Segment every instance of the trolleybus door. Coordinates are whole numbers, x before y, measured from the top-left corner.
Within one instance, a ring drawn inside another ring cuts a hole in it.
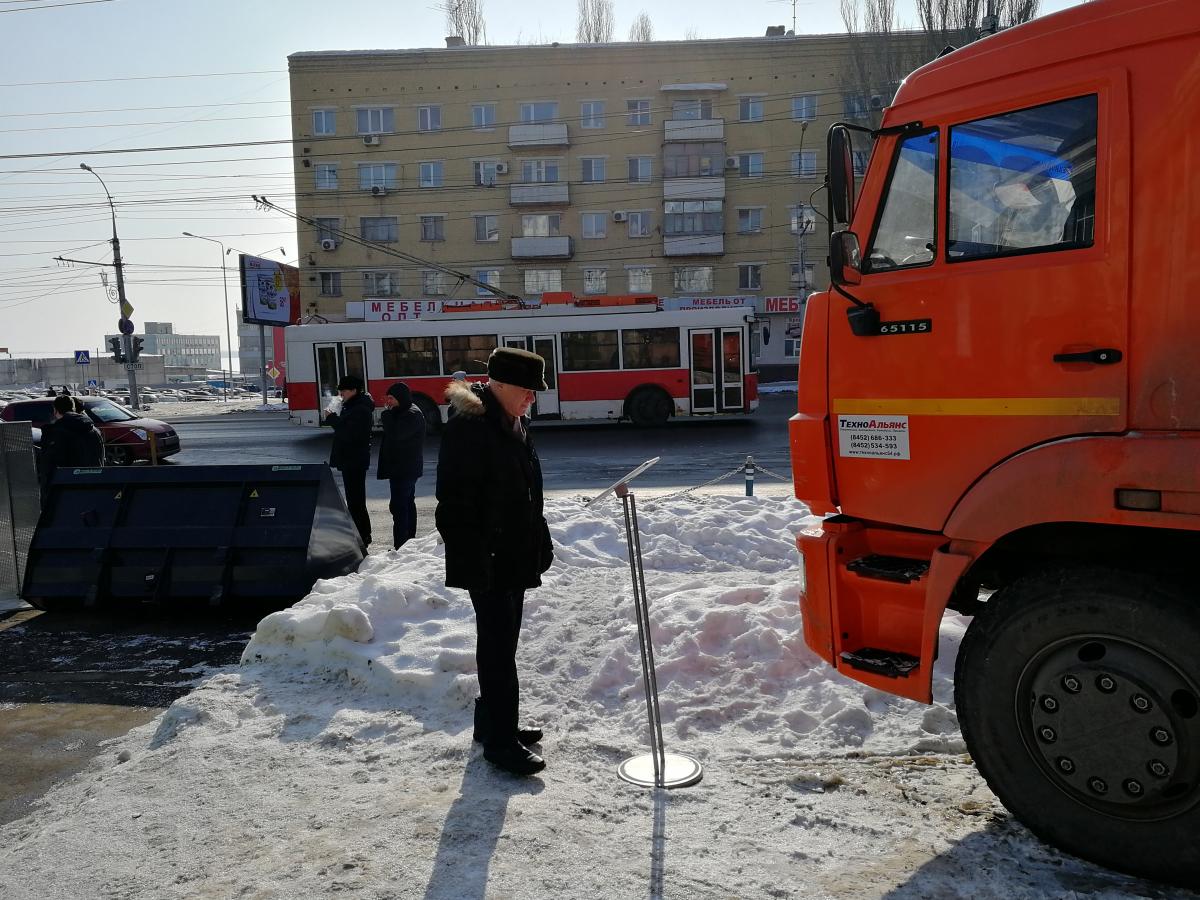
[[[318,391],[318,413],[321,425],[325,423],[325,409],[332,398],[337,395],[336,385],[344,375],[358,375],[366,385],[367,381],[365,358],[365,342],[347,342],[318,343],[314,345],[316,379]]]
[[[505,347],[528,350],[537,354],[545,360],[545,380],[548,390],[536,392],[535,402],[530,413],[531,418],[555,416],[560,414],[559,396],[557,381],[557,364],[556,341],[553,335],[510,336],[502,337],[502,345]]]
[[[719,406],[722,411],[731,412],[744,409],[744,383],[743,374],[745,349],[743,340],[744,330],[740,328],[723,328],[721,332],[722,352],[722,366],[721,389],[718,399]]]
[[[740,411],[744,409],[743,377],[742,373],[745,348],[742,328],[715,329],[694,329],[689,332],[690,350],[689,362],[690,370],[692,414]]]

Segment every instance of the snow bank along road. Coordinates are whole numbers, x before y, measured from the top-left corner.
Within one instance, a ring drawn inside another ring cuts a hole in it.
[[[643,545],[667,746],[702,760],[705,779],[694,787],[664,794],[633,787],[616,779],[616,764],[646,747],[644,706],[622,530],[617,503],[589,512],[571,498],[548,502],[557,557],[543,588],[528,594],[522,649],[524,717],[547,727],[542,749],[550,766],[538,779],[516,780],[489,767],[470,740],[470,703],[475,693],[472,620],[466,595],[442,587],[442,556],[434,534],[366,560],[359,574],[319,583],[308,599],[262,620],[237,665],[215,672],[155,720],[110,743],[86,771],[50,793],[25,817],[0,828],[0,893],[6,898],[301,898],[352,892],[357,898],[464,898],[1183,897],[1184,893],[1107,872],[1042,846],[1000,808],[966,759],[955,719],[949,675],[964,619],[945,618],[932,707],[901,701],[840,678],[802,645],[793,539],[806,511],[795,500],[692,498],[642,503]]]

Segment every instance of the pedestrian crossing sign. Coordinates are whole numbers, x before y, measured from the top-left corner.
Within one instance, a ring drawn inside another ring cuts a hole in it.
[[[74,352],[75,363],[82,365],[86,365],[90,364],[90,351],[86,350],[78,350]]]

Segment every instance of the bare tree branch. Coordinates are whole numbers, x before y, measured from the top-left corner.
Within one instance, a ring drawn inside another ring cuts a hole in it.
[[[615,25],[615,19],[612,0],[578,0],[577,39],[580,43],[604,43],[612,41]]]
[[[446,0],[440,7],[446,14],[446,28],[449,35],[461,37],[467,45],[481,45],[487,43],[486,26],[483,11],[483,0]]]
[[[649,42],[653,40],[653,29],[651,21],[647,13],[644,11],[638,14],[630,28],[629,39],[632,42]]]

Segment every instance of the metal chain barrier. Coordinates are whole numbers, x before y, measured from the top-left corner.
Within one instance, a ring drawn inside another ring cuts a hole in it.
[[[708,481],[670,494],[650,498],[643,501],[643,505],[654,505],[658,503],[684,496],[703,488],[719,483],[745,471],[745,464],[736,467],[730,471]]]

